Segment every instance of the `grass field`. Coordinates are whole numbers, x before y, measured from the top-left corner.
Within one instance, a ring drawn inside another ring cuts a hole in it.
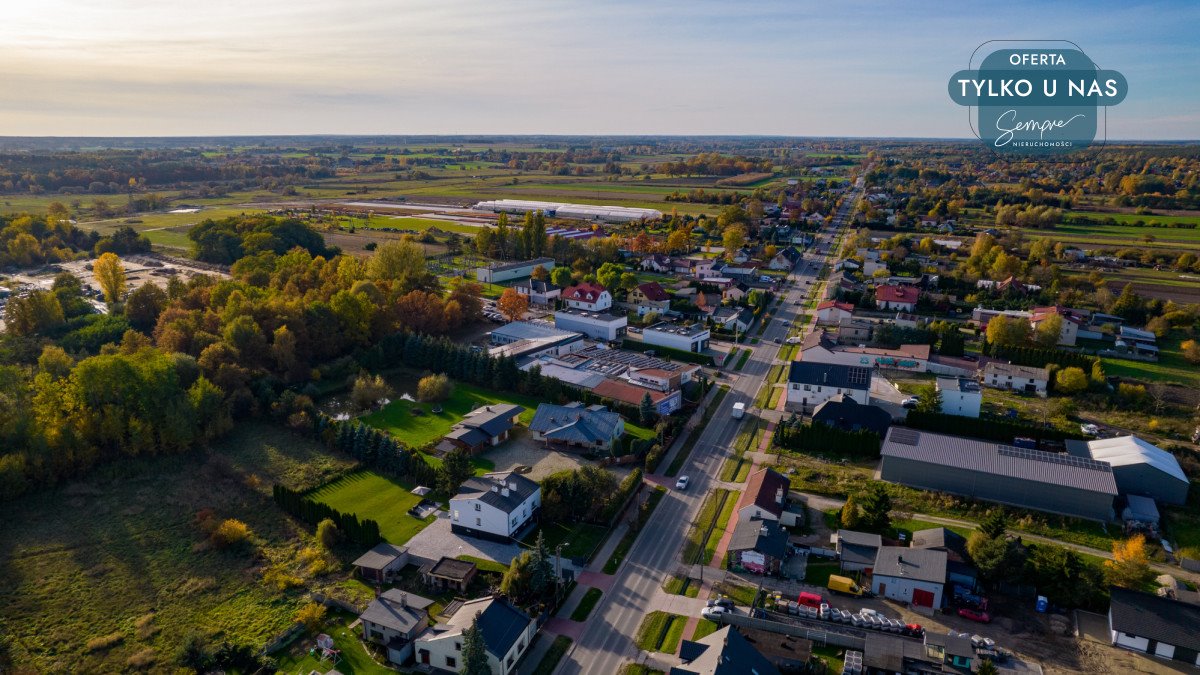
[[[538,530],[533,531],[522,543],[531,546],[535,544],[539,530],[544,536],[545,544],[552,553],[560,543],[566,543],[562,550],[562,555],[566,558],[588,558],[602,543],[610,532],[607,528],[587,523],[579,523],[571,525],[560,523],[549,523],[543,522]]]
[[[699,640],[715,632],[720,629],[720,626],[716,623],[707,619],[700,619],[690,639],[693,641]]]
[[[336,670],[344,675],[384,675],[396,672],[377,664],[363,646],[361,639],[361,628],[352,629],[348,626],[357,620],[358,616],[345,612],[338,612],[327,615],[322,631],[334,639],[335,647],[341,651],[341,659],[336,666]],[[304,644],[312,645],[316,642],[311,638],[300,638],[301,644],[296,649],[278,654],[278,671],[292,675],[306,675],[313,672],[325,672],[333,666],[328,660],[320,660],[302,648]]]
[[[125,461],[95,470],[90,477],[57,489],[47,489],[5,506],[0,544],[0,625],[12,641],[16,665],[33,672],[114,672],[127,670],[127,659],[147,649],[161,671],[174,670],[173,655],[188,633],[199,632],[220,640],[259,647],[288,627],[306,592],[302,589],[280,592],[261,583],[260,575],[267,564],[298,569],[297,549],[311,536],[279,511],[270,500],[270,485],[275,482],[298,488],[350,466],[350,461],[333,457],[318,444],[268,425],[244,424],[207,454]],[[212,549],[196,522],[196,513],[209,508],[220,518],[239,518],[253,530],[258,552]],[[91,639],[115,634],[119,641],[106,648],[89,652],[84,645]],[[325,583],[321,578],[304,580],[311,589]]]
[[[1145,362],[1120,359],[1102,358],[1106,375],[1138,379],[1150,382],[1175,382],[1191,387],[1200,387],[1200,368],[1186,361],[1183,357],[1180,347],[1184,336],[1179,332],[1166,336],[1159,341],[1160,357],[1157,362]]]
[[[360,471],[346,476],[307,495],[311,498],[344,513],[354,513],[361,519],[372,519],[378,522],[383,537],[392,544],[402,545],[431,522],[433,517],[421,521],[406,512],[422,499],[410,492],[413,487],[370,471]]]
[[[667,578],[663,585],[663,589],[666,593],[676,595],[683,595],[687,597],[698,597],[700,586],[698,583],[689,583],[689,580],[684,577],[676,575],[672,575]]]
[[[687,622],[687,617],[660,611],[652,611],[644,618],[636,636],[635,643],[638,647],[646,651],[667,653],[673,654],[677,649]]]
[[[830,575],[840,574],[839,565],[837,562],[809,562],[806,567],[806,574],[804,580],[806,584],[822,587],[823,588],[827,586]]]
[[[556,636],[550,647],[541,660],[532,671],[532,675],[549,675],[554,672],[558,664],[569,649],[573,641],[568,636]],[[540,639],[547,639],[543,637]]]
[[[411,447],[423,447],[440,439],[467,413],[479,407],[491,404],[512,403],[520,405],[526,409],[521,415],[521,422],[526,425],[531,421],[539,401],[533,398],[510,393],[500,393],[458,382],[450,399],[435,404],[411,401],[398,398],[393,400],[382,409],[363,417],[361,421],[388,432]],[[436,405],[442,406],[443,412],[435,414],[430,411]],[[420,410],[422,414],[414,415],[412,410]]]
[[[576,607],[572,613],[570,619],[581,622],[586,620],[595,606],[599,602],[604,592],[598,588],[589,588],[581,599],[580,603]]]

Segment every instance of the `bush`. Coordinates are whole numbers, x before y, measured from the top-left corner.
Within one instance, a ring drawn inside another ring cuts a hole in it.
[[[317,540],[324,549],[329,550],[336,544],[339,538],[339,532],[336,524],[331,518],[325,518],[318,523],[316,530],[316,536]]]
[[[298,609],[295,615],[295,620],[299,623],[305,626],[308,633],[313,633],[323,624],[327,609],[324,605],[315,603],[308,603]]]
[[[424,377],[419,381],[417,389],[417,399],[424,402],[442,401],[450,397],[453,392],[453,383],[446,374],[442,373]]]
[[[86,647],[87,651],[92,652],[104,650],[108,649],[124,641],[124,635],[118,631],[110,634],[94,638],[90,640],[86,643]]]
[[[244,543],[249,539],[251,532],[247,525],[242,521],[235,519],[226,519],[220,523],[212,533],[210,539],[216,548],[226,548]]]

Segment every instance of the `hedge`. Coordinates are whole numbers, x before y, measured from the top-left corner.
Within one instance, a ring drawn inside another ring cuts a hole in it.
[[[881,438],[875,433],[867,430],[847,431],[822,423],[804,424],[794,417],[780,423],[774,431],[773,442],[777,446],[788,449],[811,451],[829,451],[840,454],[845,454],[860,458],[876,458],[880,456]]]
[[[905,425],[912,428],[947,434],[990,440],[1012,445],[1014,437],[1023,437],[1049,441],[1082,440],[1087,438],[1078,433],[1068,432],[1058,429],[1002,420],[986,418],[973,418],[941,413],[909,410]]]
[[[1063,350],[1033,347],[992,345],[985,341],[986,354],[995,358],[1010,360],[1013,364],[1041,368],[1052,363],[1057,365],[1061,368],[1072,367],[1079,367],[1086,373],[1090,373],[1094,364],[1098,361],[1098,357]]]
[[[372,547],[382,541],[379,525],[376,521],[368,519],[361,520],[354,514],[343,513],[323,503],[315,501],[294,490],[275,483],[273,487],[273,500],[285,511],[303,521],[315,526],[323,520],[330,519],[335,523],[340,533],[353,543],[363,546]]]

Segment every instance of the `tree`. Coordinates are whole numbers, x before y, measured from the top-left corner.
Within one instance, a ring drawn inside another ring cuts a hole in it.
[[[1021,570],[1022,557],[1015,541],[1010,541],[1006,536],[990,537],[980,531],[972,533],[968,541],[968,553],[983,579],[990,582],[1012,581],[1018,578]]]
[[[596,277],[600,284],[609,289],[615,289],[619,287],[621,275],[624,271],[624,267],[616,263],[606,262],[597,270]]]
[[[393,280],[401,292],[407,292],[419,289],[426,289],[432,286],[431,277],[426,265],[424,251],[420,245],[411,241],[400,240],[386,243],[380,246],[366,265],[367,276],[376,280]]]
[[[935,385],[931,384],[920,387],[917,394],[918,402],[916,408],[917,411],[933,413],[941,412],[942,406],[942,395]]]
[[[1200,364],[1200,343],[1193,339],[1185,340],[1181,345],[1181,350],[1184,357],[1187,361],[1193,364]]]
[[[351,396],[352,404],[359,410],[365,410],[373,406],[382,399],[390,397],[393,393],[391,387],[381,375],[372,376],[364,371],[355,380]]]
[[[295,620],[304,626],[309,635],[314,632],[323,624],[327,609],[324,605],[313,602],[304,605],[298,609],[295,615]],[[328,520],[324,522],[332,522]]]
[[[221,548],[226,548],[240,544],[248,540],[252,532],[245,523],[237,519],[226,519],[220,523],[211,535],[211,540],[216,547]]]
[[[892,506],[891,500],[884,485],[878,482],[873,482],[867,490],[860,495],[859,501],[862,517],[861,528],[869,532],[885,533],[890,527],[890,513]]]
[[[535,544],[530,553],[529,571],[530,577],[530,589],[533,594],[540,599],[545,599],[553,593],[555,584],[554,567],[550,554],[544,540],[543,532],[539,530]]]
[[[1030,330],[1029,323],[1022,319],[1000,315],[990,319],[986,331],[987,341],[996,346],[1022,346],[1028,342]]]
[[[442,465],[438,471],[438,479],[443,493],[452,496],[456,493],[459,487],[465,480],[474,474],[467,451],[456,449],[445,457]]]
[[[636,274],[629,272],[625,272],[621,274],[619,281],[619,287],[627,291],[631,290],[638,286],[639,282]]]
[[[130,293],[126,301],[124,311],[126,317],[132,326],[143,332],[148,332],[153,329],[161,312],[167,304],[168,300],[166,292],[155,283],[146,283]]]
[[[497,301],[496,305],[498,310],[510,321],[517,321],[521,319],[528,310],[529,306],[528,296],[522,294],[510,287],[503,292]]]
[[[8,331],[17,335],[28,336],[43,333],[62,325],[65,320],[63,308],[58,298],[52,291],[36,290],[25,295],[12,298],[7,304],[5,315],[5,321]]]
[[[531,273],[531,279],[542,281],[549,279],[550,273],[543,265],[536,265]]]
[[[472,620],[471,626],[464,630],[461,635],[462,639],[462,675],[491,675],[492,671],[488,663],[482,632],[478,624],[478,614]]]
[[[316,539],[324,549],[331,550],[336,544],[340,536],[338,528],[335,522],[329,518],[325,518],[318,523],[316,530]]]
[[[441,401],[450,397],[453,392],[453,383],[447,375],[442,373],[422,377],[418,382],[417,393],[418,400],[425,402]]]
[[[654,404],[650,395],[647,391],[641,399],[639,407],[639,415],[642,426],[648,426],[654,421],[656,413]]]
[[[726,228],[722,234],[722,240],[726,258],[731,259],[745,244],[747,236],[746,230],[743,225],[738,224]]]
[[[1104,561],[1105,576],[1112,585],[1135,589],[1139,589],[1154,577],[1154,572],[1150,566],[1149,559],[1146,549],[1146,540],[1143,534],[1137,534],[1123,541],[1114,541],[1112,545],[1113,559]]]
[[[664,245],[666,252],[672,254],[686,252],[690,247],[690,237],[688,233],[681,229],[676,229],[669,234]]]
[[[1008,524],[1008,515],[1003,509],[998,508],[989,510],[985,517],[981,522],[978,529],[982,533],[989,538],[999,538],[1003,537],[1007,534]]]
[[[117,302],[125,291],[126,283],[126,276],[120,259],[115,253],[104,253],[95,262],[93,266],[94,277],[105,296],[107,302],[111,304]]]
[[[856,495],[852,494],[847,497],[840,513],[840,524],[843,529],[854,530],[858,530],[862,525],[862,516],[858,504]]]
[[[1032,338],[1034,344],[1039,347],[1047,349],[1052,349],[1056,347],[1059,341],[1063,323],[1063,318],[1057,314],[1053,314],[1041,320],[1037,325]]]
[[[571,269],[567,267],[555,267],[550,273],[550,278],[552,283],[557,286],[564,287],[569,286],[572,282],[572,276]]]
[[[999,671],[997,667],[993,661],[989,659],[983,659],[980,663],[975,675],[998,675]]]
[[[1065,395],[1073,395],[1086,390],[1088,383],[1088,379],[1082,369],[1077,367],[1069,367],[1057,371],[1055,374],[1055,391]]]
[[[213,656],[203,637],[198,634],[191,634],[185,638],[176,656],[176,661],[182,666],[189,669],[198,674],[208,672],[213,664]]]

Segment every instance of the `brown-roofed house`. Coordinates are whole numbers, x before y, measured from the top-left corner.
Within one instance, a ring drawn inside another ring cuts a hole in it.
[[[739,523],[753,519],[780,521],[785,509],[791,481],[785,476],[773,470],[764,468],[749,477],[746,488],[739,499],[737,510]]]
[[[682,395],[680,391],[664,392],[635,385],[617,379],[607,378],[593,388],[593,393],[599,396],[632,406],[639,406],[645,396],[649,395],[652,403],[659,414],[670,414],[681,407]]]

